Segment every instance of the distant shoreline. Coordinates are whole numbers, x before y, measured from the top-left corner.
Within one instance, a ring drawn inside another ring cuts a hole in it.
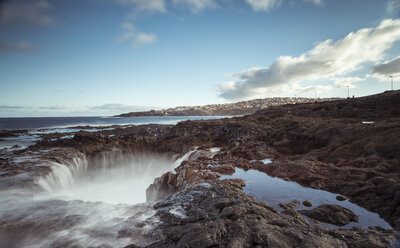
[[[309,103],[317,101],[327,101],[338,100],[341,98],[317,98],[319,99],[311,98],[289,97],[272,97],[274,98],[253,99],[255,100],[243,101],[234,103],[205,105],[201,106],[180,106],[178,107],[160,110],[155,110],[125,113],[113,116],[114,117],[167,117],[172,116],[176,117],[189,116],[240,116],[252,114],[262,109],[273,106],[280,106],[290,104]]]

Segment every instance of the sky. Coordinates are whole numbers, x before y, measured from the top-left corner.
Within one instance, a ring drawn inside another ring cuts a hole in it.
[[[400,0],[14,0],[0,1],[0,117],[47,116],[108,116],[128,112],[182,106],[233,102],[264,97],[347,97],[347,92],[356,97],[379,93],[391,89],[391,78],[394,82],[394,89],[400,89]]]

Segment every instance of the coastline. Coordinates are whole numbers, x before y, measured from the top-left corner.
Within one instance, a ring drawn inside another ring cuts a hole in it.
[[[162,221],[157,227],[141,234],[146,240],[143,246],[160,247],[180,245],[196,246],[200,245],[239,246],[249,246],[255,242],[260,245],[290,246],[299,245],[298,240],[302,237],[302,246],[324,244],[329,248],[337,245],[391,247],[400,226],[400,215],[397,192],[400,185],[399,172],[397,165],[400,159],[396,149],[399,144],[400,93],[397,91],[356,99],[272,107],[250,115],[226,119],[182,121],[175,125],[143,125],[93,132],[79,131],[71,138],[63,139],[61,134],[43,134],[41,140],[28,148],[17,151],[0,161],[2,170],[1,181],[9,180],[30,172],[31,178],[24,184],[33,185],[35,179],[51,173],[51,166],[38,167],[31,164],[47,161],[64,161],[82,153],[89,162],[117,148],[123,153],[153,153],[167,156],[182,155],[195,150],[189,158],[181,163],[173,172],[168,172],[157,178],[147,190],[147,200],[156,212],[155,216]],[[358,205],[378,214],[392,225],[393,229],[385,229],[377,227],[342,229],[328,229],[320,226],[291,207],[276,209],[247,195],[243,190],[246,184],[242,179],[230,179],[220,180],[221,175],[234,173],[236,168],[254,170],[308,187],[325,190],[342,195]],[[39,162],[15,160],[25,154],[37,158]],[[137,230],[124,229],[124,235],[133,235]],[[211,154],[210,148],[220,147],[219,153]],[[273,160],[267,165],[258,161],[266,158]],[[5,232],[5,226],[0,223],[0,232]],[[139,225],[151,225],[148,220]],[[373,121],[373,124],[364,124],[363,121]],[[303,232],[311,233],[304,237]]]

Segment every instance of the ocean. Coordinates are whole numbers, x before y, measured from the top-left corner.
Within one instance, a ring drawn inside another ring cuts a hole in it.
[[[125,117],[121,118],[117,117],[31,117],[9,118],[0,118],[0,130],[20,130],[27,129],[29,130],[34,129],[57,128],[62,128],[76,126],[98,126],[121,125],[131,125],[154,124],[175,124],[181,121],[186,120],[216,119],[225,117],[211,116],[184,116],[182,117]]]
[[[188,120],[200,120],[226,118],[227,117],[209,116],[189,116],[185,117],[109,117],[38,117],[4,118],[0,118],[0,134],[12,130],[28,130],[11,135],[6,133],[0,137],[0,155],[5,155],[28,147],[35,144],[40,140],[42,134],[57,133],[64,133],[63,138],[73,138],[74,134],[72,133],[82,130],[89,132],[93,132],[110,129],[105,127],[113,125],[132,125],[155,124],[175,124],[181,121]],[[91,128],[89,129],[76,127],[78,126],[93,126],[99,128]]]

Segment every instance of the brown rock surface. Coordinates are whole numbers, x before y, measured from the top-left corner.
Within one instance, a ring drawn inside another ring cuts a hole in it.
[[[356,215],[350,210],[339,205],[333,205],[325,204],[317,207],[311,210],[299,210],[299,212],[309,217],[317,220],[323,222],[341,226],[345,225],[353,221],[358,223],[359,219],[360,218]]]
[[[307,207],[312,207],[312,203],[310,201],[306,200],[307,201],[303,201],[302,204]]]

